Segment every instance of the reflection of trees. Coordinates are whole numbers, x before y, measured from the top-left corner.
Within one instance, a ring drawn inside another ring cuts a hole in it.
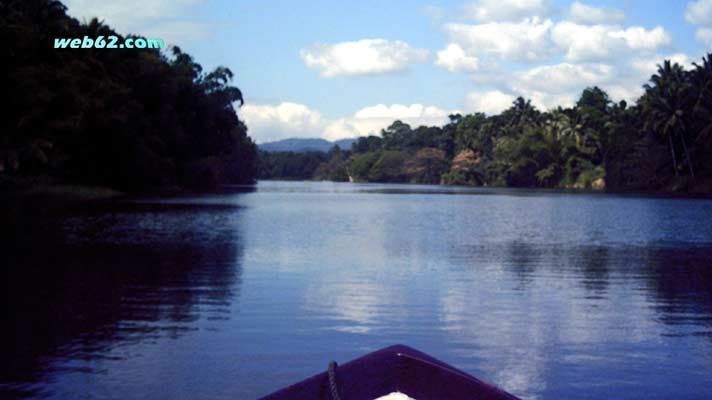
[[[669,247],[653,246],[550,245],[521,241],[453,247],[452,266],[443,279],[447,286],[440,300],[440,319],[455,352],[464,363],[475,363],[484,376],[507,389],[523,396],[546,398],[562,389],[562,370],[575,367],[583,373],[590,373],[592,385],[603,388],[617,377],[612,372],[635,375],[643,371],[629,360],[638,357],[642,360],[669,354],[668,346],[682,360],[698,354],[712,336],[712,247],[679,243]],[[703,353],[702,361],[680,361],[677,365],[693,368],[710,364]],[[669,335],[703,337],[679,342]],[[675,378],[687,379],[685,371]],[[572,389],[563,383],[563,390]]]
[[[550,246],[537,246],[522,242],[514,242],[507,245],[502,253],[503,263],[522,285],[532,282],[536,277],[537,272],[546,273],[554,271],[576,275],[581,286],[596,296],[604,296],[612,280],[621,279],[632,282],[643,278],[648,284],[648,289],[644,292],[652,299],[656,309],[665,314],[663,320],[673,321],[675,317],[671,313],[684,313],[705,314],[704,320],[712,323],[712,247],[700,246],[665,247],[637,247],[577,246],[565,248],[558,248]]]
[[[609,253],[610,249],[608,247],[594,246],[587,246],[577,249],[571,257],[579,262],[571,263],[580,265],[582,275],[581,283],[584,288],[595,295],[604,295],[609,285]]]
[[[180,335],[184,332],[196,329],[194,322],[200,319],[225,319],[238,293],[241,273],[240,260],[242,252],[239,228],[233,222],[239,213],[235,207],[197,206],[179,206],[163,204],[138,206],[60,217],[18,230],[24,236],[17,239],[5,271],[6,298],[3,316],[6,321],[0,346],[4,360],[0,373],[0,382],[13,384],[11,389],[20,394],[60,364],[72,360],[97,360],[107,356],[117,346]]]
[[[520,241],[516,241],[508,244],[505,248],[505,263],[517,277],[520,285],[520,289],[525,289],[532,280],[537,268],[541,262],[541,258],[543,254],[542,250],[528,243]]]
[[[678,315],[693,314],[694,321],[703,321],[708,326],[712,324],[712,246],[678,246],[665,247],[641,247],[631,246],[610,248],[601,246],[577,248],[572,254],[569,268],[581,269],[582,275],[581,282],[584,288],[591,290],[600,295],[604,294],[613,279],[632,282],[643,281],[647,284],[643,292],[660,316],[662,322],[674,324],[682,319]]]
[[[712,327],[712,247],[703,246],[683,248],[657,248],[644,255],[651,272],[647,275],[648,293],[652,299],[656,309],[661,315],[660,320],[667,324],[691,324],[695,326],[702,325],[708,329]],[[706,335],[712,338],[712,331],[707,331]]]

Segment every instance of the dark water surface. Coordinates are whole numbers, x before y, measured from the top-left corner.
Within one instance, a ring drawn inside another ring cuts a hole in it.
[[[471,189],[428,186],[261,182],[254,191],[228,190],[220,194],[168,199],[144,199],[75,208],[57,215],[42,215],[18,228],[4,253],[5,291],[1,349],[0,397],[36,397],[84,399],[251,399],[326,369],[329,360],[344,361],[394,343],[406,343],[527,399],[712,399],[712,201],[492,189]]]

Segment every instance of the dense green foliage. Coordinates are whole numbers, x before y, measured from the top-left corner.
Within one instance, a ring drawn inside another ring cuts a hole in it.
[[[307,180],[312,178],[316,170],[322,162],[326,161],[326,153],[320,152],[261,152],[259,153],[258,174],[258,179],[265,179],[298,180]]]
[[[644,87],[645,92],[635,105],[630,106],[623,101],[615,103],[598,87],[586,88],[573,107],[541,112],[525,99],[519,97],[510,108],[497,115],[489,116],[480,113],[450,116],[450,122],[442,127],[412,127],[397,120],[377,136],[361,137],[352,147],[351,155],[344,163],[350,178],[356,181],[433,183],[498,186],[659,191],[678,190],[712,193],[712,103],[712,53],[691,70],[687,72],[679,65],[665,61]]]
[[[297,180],[309,180],[348,181],[347,165],[350,153],[342,151],[338,145],[334,145],[329,152],[312,151],[304,152],[267,152],[263,151],[259,152],[258,179]]]
[[[229,85],[234,74],[224,66],[207,73],[187,54],[175,47],[170,57],[155,49],[53,49],[54,38],[115,35],[124,38],[95,18],[85,24],[67,16],[65,6],[53,0],[11,0],[0,2],[0,44],[6,56],[0,66],[0,82],[6,102],[0,113],[0,175],[11,176],[48,175],[72,182],[104,185],[126,190],[141,190],[170,185],[191,186],[213,185],[221,182],[241,183],[252,182],[256,171],[256,149],[234,109],[234,103],[243,101],[241,90]]]
[[[335,145],[326,155],[326,161],[321,163],[316,170],[313,177],[317,180],[336,181],[348,181],[349,177],[347,168],[348,156],[348,152],[343,152],[339,146]]]

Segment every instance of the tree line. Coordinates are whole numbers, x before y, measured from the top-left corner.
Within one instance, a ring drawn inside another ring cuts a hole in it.
[[[188,54],[174,46],[168,54],[156,49],[53,49],[53,39],[60,37],[108,37],[114,34],[122,43],[125,38],[96,18],[82,23],[66,15],[66,7],[57,0],[9,0],[0,2],[0,44],[6,56],[0,66],[0,82],[6,101],[0,112],[0,179],[34,176],[49,176],[61,181],[107,186],[128,191],[144,190],[167,186],[207,186],[223,183],[252,183],[256,174],[257,152],[244,124],[238,117],[233,106],[243,102],[242,92],[231,84],[233,72],[223,66],[207,72]]]
[[[665,59],[644,87],[644,93],[633,105],[612,101],[606,92],[597,87],[585,88],[574,106],[541,112],[524,98],[517,98],[510,107],[499,114],[488,116],[482,113],[450,115],[448,123],[443,126],[421,126],[414,128],[401,121],[395,121],[377,136],[360,137],[349,152],[334,151],[320,157],[291,154],[262,154],[261,166],[280,158],[282,166],[308,159],[314,166],[310,178],[372,182],[397,182],[494,186],[652,191],[680,191],[712,193],[712,59],[712,52],[688,70]],[[289,167],[276,174],[261,167],[261,178],[273,178],[289,174]]]

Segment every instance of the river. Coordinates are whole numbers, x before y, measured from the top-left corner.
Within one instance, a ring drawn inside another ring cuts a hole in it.
[[[434,186],[262,181],[254,188],[234,187],[212,194],[166,198],[135,198],[76,207],[30,219],[17,230],[7,257],[0,397],[18,398],[147,399],[252,399],[325,370],[330,359],[342,362],[395,343],[407,344],[526,399],[712,399],[712,200],[526,190]]]

